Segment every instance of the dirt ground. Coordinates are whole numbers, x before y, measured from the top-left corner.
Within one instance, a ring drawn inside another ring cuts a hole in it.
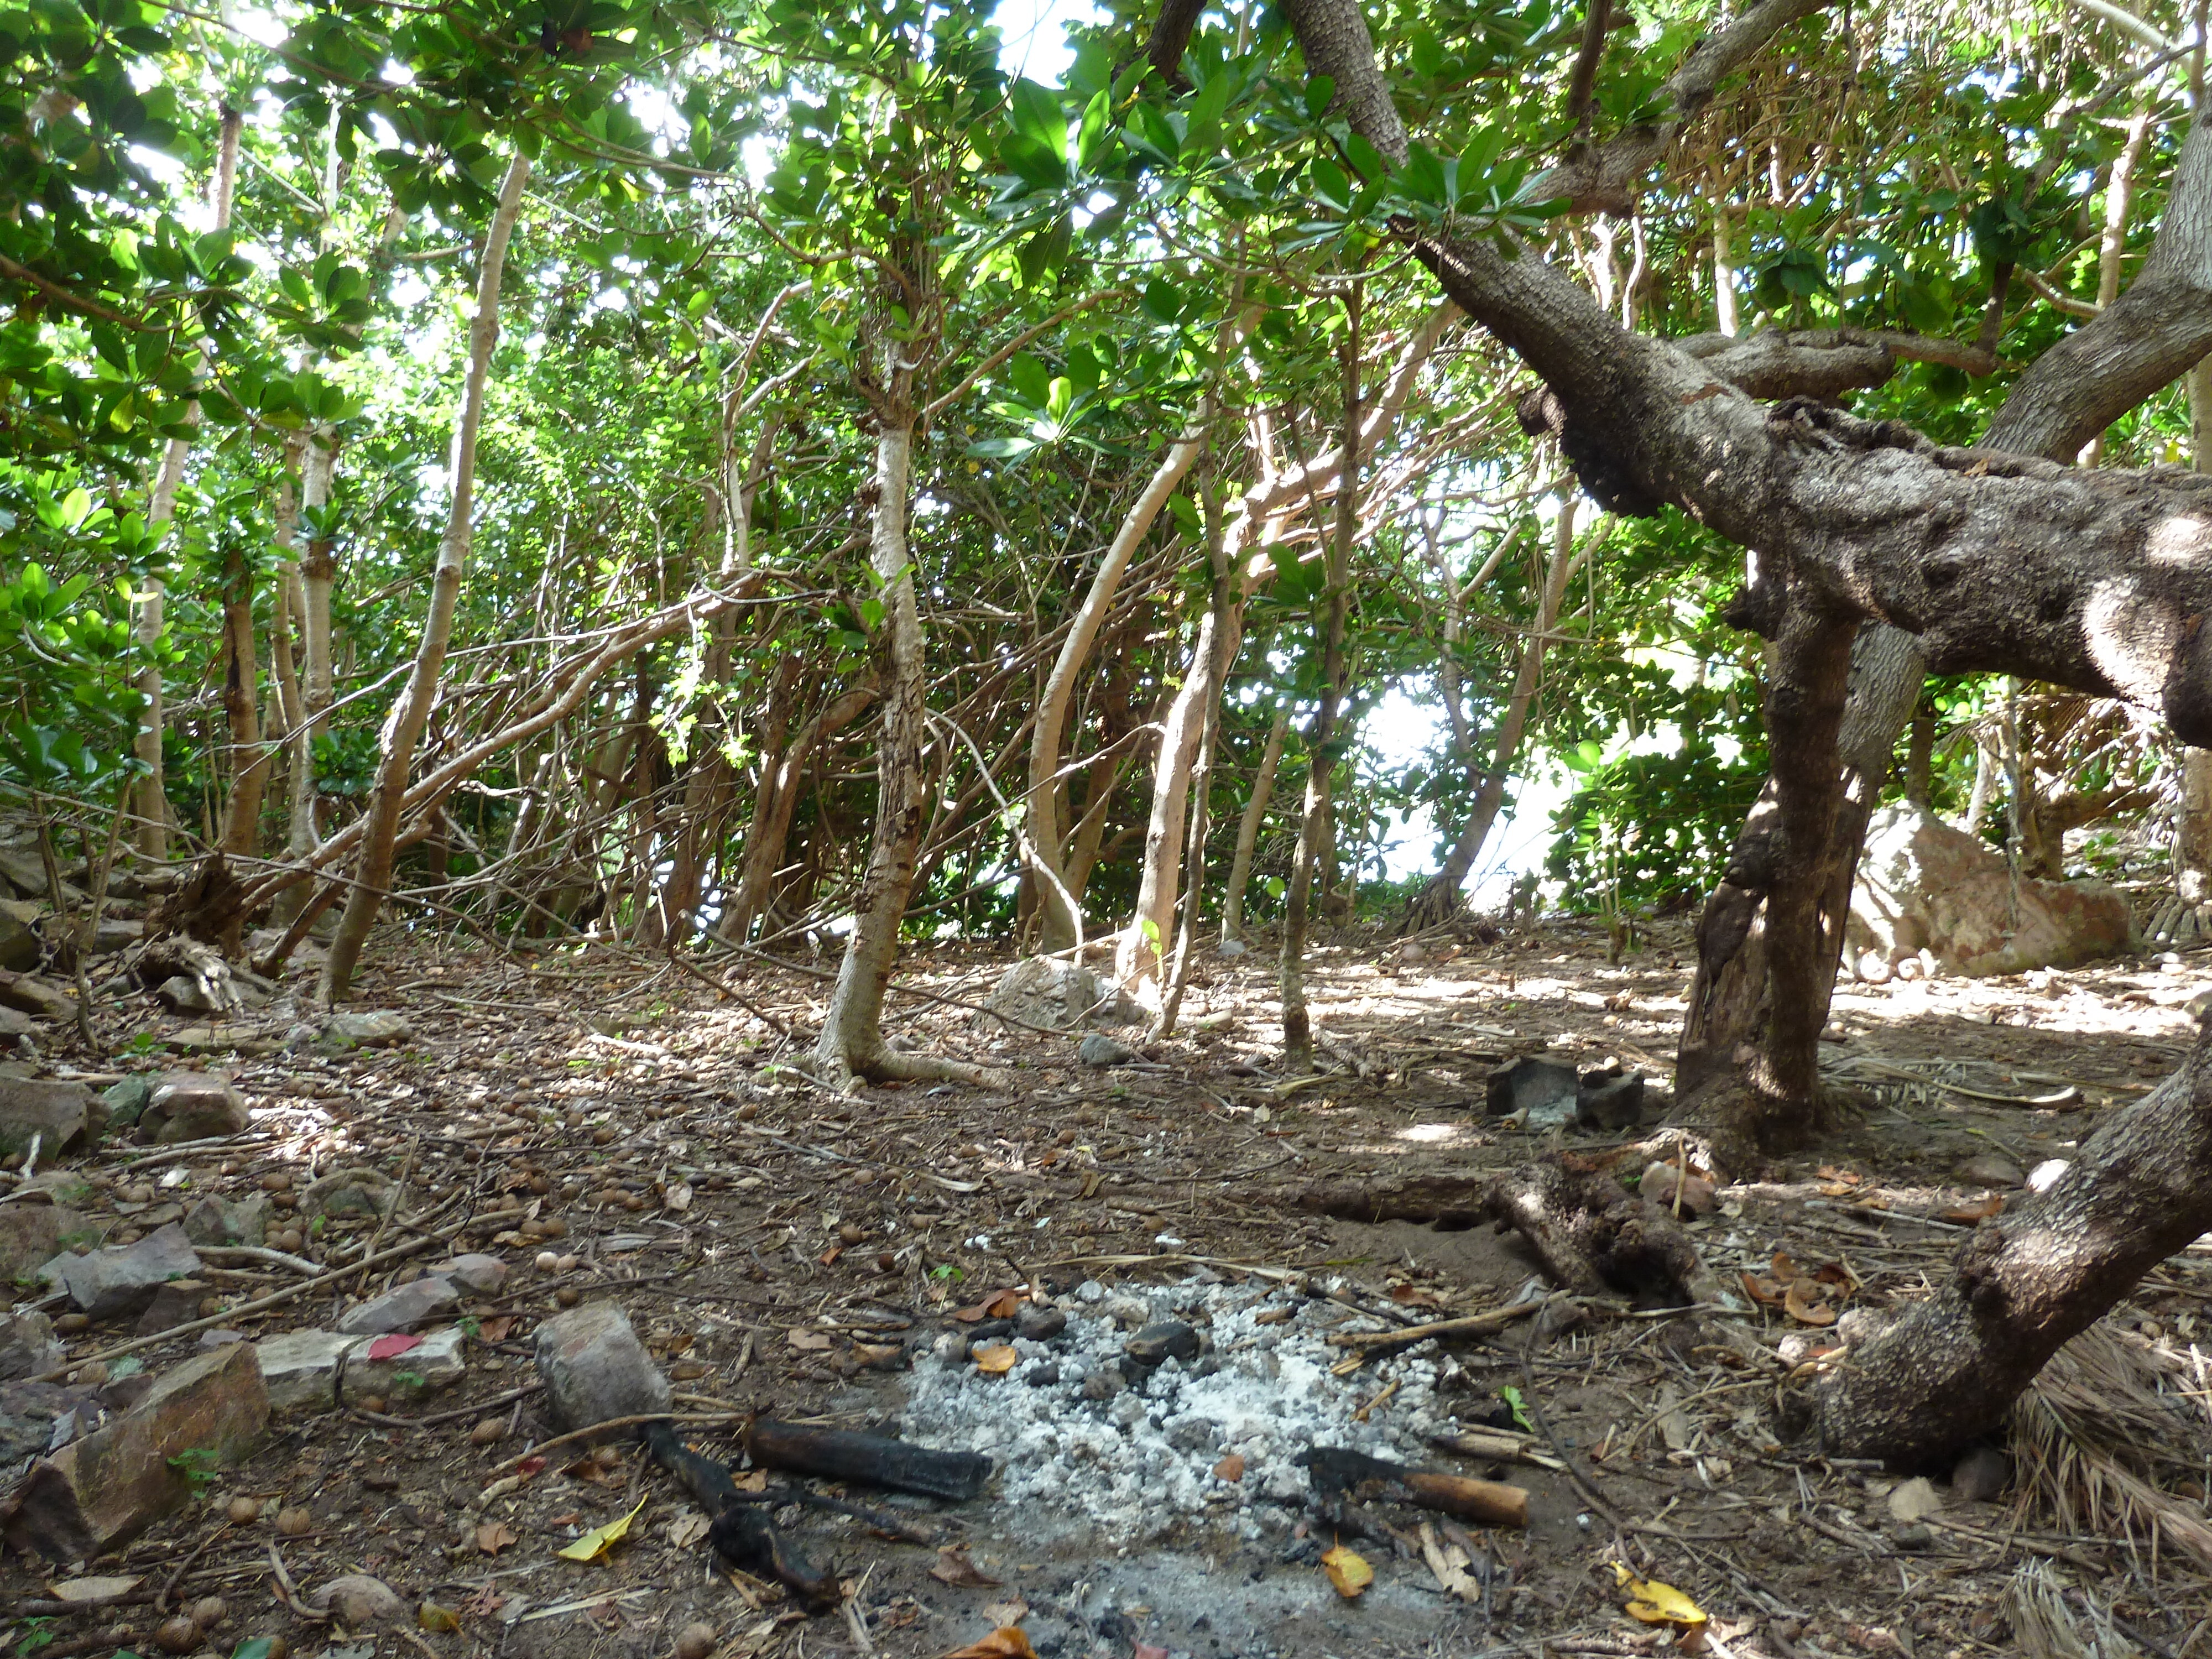
[[[726,1458],[745,1413],[863,1431],[896,1425],[912,1358],[1002,1289],[1038,1298],[1189,1278],[1431,1319],[1496,1307],[1521,1293],[1537,1270],[1516,1236],[1327,1219],[1294,1203],[1306,1182],[1516,1165],[1560,1143],[1588,1153],[1653,1135],[1690,974],[1686,927],[1665,923],[1613,964],[1601,931],[1564,921],[1414,958],[1379,933],[1346,932],[1320,951],[1309,981],[1324,1074],[1284,1077],[1266,951],[1199,964],[1177,1035],[1113,1070],[1079,1065],[1073,1040],[1006,1028],[954,1003],[894,996],[902,1042],[1016,1069],[1018,1092],[919,1085],[836,1098],[807,1078],[802,1031],[820,1014],[828,980],[726,957],[704,975],[586,945],[517,959],[480,948],[387,938],[355,1006],[404,1012],[415,1036],[403,1048],[333,1054],[281,1047],[292,1011],[196,1030],[118,986],[100,1021],[144,1066],[228,1069],[255,1112],[238,1142],[154,1163],[127,1142],[85,1161],[111,1240],[158,1223],[174,1202],[370,1164],[401,1184],[394,1221],[331,1229],[295,1252],[327,1265],[407,1239],[503,1255],[514,1269],[500,1295],[466,1306],[468,1375],[448,1392],[280,1420],[252,1462],[216,1474],[203,1499],[85,1571],[137,1578],[118,1602],[56,1613],[47,1564],[7,1557],[0,1644],[18,1655],[149,1654],[167,1605],[218,1595],[228,1610],[198,1652],[280,1635],[297,1656],[659,1656],[703,1620],[720,1656],[945,1655],[1012,1623],[1048,1656],[1618,1654],[1696,1649],[1744,1656],[2071,1652],[2034,1617],[2166,1659],[2211,1653],[2204,1482],[2212,1472],[2212,1402],[2202,1340],[2212,1255],[2177,1257],[2103,1327],[2171,1421],[2161,1441],[2100,1440],[2094,1401],[2054,1400],[2041,1432],[2014,1435],[2010,1485],[1994,1498],[1801,1455],[1775,1437],[1772,1376],[1703,1340],[1698,1319],[1597,1303],[1423,1352],[1444,1365],[1462,1423],[1511,1426],[1517,1389],[1534,1461],[1435,1461],[1528,1490],[1527,1530],[1474,1529],[1456,1594],[1422,1556],[1421,1512],[1369,1504],[1357,1539],[1316,1520],[1255,1539],[1193,1524],[1133,1548],[998,1501],[894,1500],[920,1544],[812,1510],[781,1513],[791,1536],[847,1583],[844,1608],[810,1616],[778,1588],[719,1565],[695,1504],[637,1447],[529,1454],[547,1436],[531,1356],[535,1322],[577,1301],[616,1301],[672,1377],[690,1444]],[[2212,960],[2193,956],[2007,978],[1839,988],[1831,1071],[1865,1093],[1864,1117],[1812,1154],[1771,1168],[1718,1170],[1717,1209],[1690,1225],[1709,1266],[1767,1296],[1747,1317],[1784,1359],[1817,1346],[1835,1308],[1911,1297],[2012,1179],[2072,1150],[2102,1113],[2136,1098],[2183,1053]],[[1499,1059],[1532,1052],[1643,1069],[1655,1086],[1644,1127],[1607,1140],[1534,1135],[1486,1116],[1483,1079]],[[350,1571],[385,1579],[408,1608],[404,1626],[351,1632],[301,1617],[289,1596]],[[908,957],[899,982],[966,1004],[986,996],[1005,957],[949,947]],[[317,1324],[412,1267],[408,1262],[226,1324],[252,1337]],[[1622,1571],[1674,1586],[1710,1617],[1696,1632],[1627,1617]],[[589,1564],[554,1553],[644,1499],[629,1538]],[[1354,1544],[1376,1580],[1356,1601],[1333,1590],[1319,1553]],[[128,1340],[126,1322],[67,1338],[82,1382]],[[258,1267],[209,1273],[231,1307],[291,1282]],[[1347,1401],[1388,1394],[1395,1361],[1346,1378]],[[154,1371],[195,1352],[188,1333],[137,1355]],[[112,1080],[52,1044],[42,1073]]]

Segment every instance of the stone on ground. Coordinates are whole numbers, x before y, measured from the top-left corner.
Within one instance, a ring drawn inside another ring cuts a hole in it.
[[[82,1083],[0,1075],[0,1155],[15,1158],[25,1152],[34,1135],[40,1139],[41,1162],[52,1162],[68,1152],[87,1152],[105,1129],[108,1118],[103,1102]]]
[[[1957,1178],[1965,1183],[1989,1187],[2020,1187],[2027,1177],[2020,1166],[2008,1157],[1994,1152],[1983,1152],[1963,1162],[1956,1170]]]
[[[136,1328],[137,1336],[157,1334],[202,1318],[201,1304],[211,1290],[208,1284],[187,1278],[171,1280],[157,1288]]]
[[[26,1310],[0,1321],[0,1382],[34,1376],[60,1366],[65,1353],[55,1336],[51,1321],[43,1312]]]
[[[1645,1082],[1641,1074],[1615,1066],[1582,1073],[1577,1085],[1576,1118],[1581,1127],[1602,1133],[1611,1133],[1635,1127],[1641,1121],[1644,1103]]]
[[[183,1014],[217,1014],[228,1012],[229,1005],[207,987],[201,980],[185,975],[176,975],[165,979],[155,988],[155,995],[169,1012]]]
[[[509,1271],[507,1262],[500,1257],[477,1253],[460,1255],[430,1269],[435,1275],[450,1279],[462,1289],[477,1296],[495,1296],[503,1288]]]
[[[312,1183],[298,1195],[297,1214],[309,1220],[319,1216],[333,1219],[350,1216],[373,1219],[380,1216],[397,1200],[397,1189],[390,1178],[372,1169],[351,1168],[331,1172]]]
[[[264,1246],[272,1205],[269,1194],[256,1191],[234,1200],[212,1193],[203,1196],[189,1208],[180,1222],[188,1237],[196,1244],[211,1246],[230,1245]]]
[[[1525,1111],[1530,1114],[1532,1127],[1537,1116],[1565,1102],[1571,1114],[1580,1088],[1578,1073],[1571,1066],[1535,1056],[1523,1056],[1493,1067],[1486,1079],[1486,1104],[1489,1115],[1500,1118]]]
[[[60,1562],[86,1560],[126,1543],[158,1519],[183,1507],[193,1497],[196,1481],[243,1459],[263,1437],[270,1413],[270,1401],[252,1346],[240,1343],[190,1358],[157,1378],[137,1404],[95,1431],[39,1462],[0,1513],[0,1525],[15,1547]]]
[[[1033,957],[1017,963],[1002,975],[985,1006],[1029,1024],[1057,1030],[1087,1025],[1127,1025],[1141,1020],[1144,1011],[1111,979],[1104,979],[1087,968],[1054,957]]]
[[[340,1366],[343,1361],[345,1395],[350,1401],[372,1394],[404,1396],[444,1389],[465,1374],[462,1334],[456,1327],[419,1338],[398,1335],[371,1336],[308,1329],[282,1333],[255,1344],[273,1410],[281,1414],[319,1413],[334,1409]]]
[[[351,1334],[381,1334],[411,1330],[416,1327],[452,1316],[459,1308],[459,1294],[453,1283],[441,1276],[416,1279],[348,1310],[337,1322],[339,1333]]]
[[[15,972],[0,970],[0,1005],[50,1021],[73,1021],[77,1014],[76,1000],[46,980]]]
[[[97,1237],[84,1217],[64,1205],[13,1202],[0,1206],[0,1279],[10,1284],[27,1278],[73,1243],[90,1241]]]
[[[403,1016],[388,1011],[334,1013],[323,1031],[322,1041],[331,1047],[374,1048],[402,1046],[413,1039],[411,1027]]]
[[[202,1264],[182,1226],[172,1223],[131,1245],[104,1248],[83,1255],[65,1253],[54,1258],[39,1271],[40,1278],[59,1285],[80,1310],[96,1321],[143,1310],[164,1283],[197,1273]]]
[[[590,1303],[539,1324],[536,1342],[536,1363],[556,1422],[567,1432],[617,1419],[668,1411],[672,1393],[623,1310],[611,1303]]]
[[[117,1127],[136,1127],[152,1096],[153,1079],[134,1074],[122,1079],[101,1092],[100,1098],[109,1111],[111,1126]]]
[[[1078,1057],[1082,1065],[1093,1068],[1103,1069],[1132,1063],[1142,1058],[1138,1050],[1126,1044],[1101,1034],[1094,1033],[1085,1036],[1079,1046]]]
[[[205,1072],[181,1071],[164,1073],[155,1084],[139,1121],[139,1139],[159,1145],[176,1145],[189,1141],[218,1139],[242,1133],[248,1125],[248,1113],[243,1098],[226,1078]]]
[[[1885,978],[1900,962],[1929,950],[1946,971],[1977,977],[2013,974],[2043,966],[2067,966],[2130,951],[2135,945],[2133,917],[2125,895],[2100,883],[2046,881],[2021,877],[2016,887],[2003,857],[1980,839],[1907,802],[1881,808],[1870,823],[1847,928],[1846,957],[1863,977]]]
[[[337,1578],[311,1592],[305,1600],[317,1612],[327,1612],[337,1623],[349,1630],[359,1630],[399,1622],[406,1614],[406,1604],[397,1592],[381,1580],[366,1574],[353,1574]]]
[[[42,948],[40,937],[33,926],[27,925],[16,916],[0,910],[0,967],[18,973],[36,968],[41,960]]]

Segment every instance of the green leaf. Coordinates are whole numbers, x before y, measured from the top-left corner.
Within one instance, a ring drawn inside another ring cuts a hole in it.
[[[1336,84],[1333,76],[1322,74],[1311,76],[1307,83],[1304,93],[1304,102],[1309,117],[1318,121],[1327,112],[1334,98]]]
[[[1093,169],[1106,147],[1111,131],[1111,108],[1109,93],[1101,90],[1086,106],[1078,136],[1077,149],[1077,164],[1085,171]]]
[[[1183,297],[1173,284],[1163,278],[1155,278],[1146,286],[1141,297],[1142,307],[1147,313],[1162,324],[1171,325],[1178,321],[1182,313]]]

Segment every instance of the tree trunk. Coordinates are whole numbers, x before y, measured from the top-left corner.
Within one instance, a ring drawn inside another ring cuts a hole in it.
[[[229,738],[228,768],[230,778],[221,848],[227,857],[247,860],[258,854],[260,811],[272,755],[263,744],[259,722],[259,677],[253,620],[252,565],[243,546],[233,545],[226,553],[222,578],[226,663],[223,702]],[[243,916],[235,920],[222,942],[227,955],[236,955]]]
[[[1224,547],[1224,529],[1218,495],[1209,480],[1203,487],[1205,524],[1211,580],[1209,606],[1214,623],[1215,648],[1206,662],[1208,689],[1202,701],[1204,717],[1193,775],[1187,846],[1182,862],[1188,875],[1173,964],[1164,994],[1156,1032],[1159,1037],[1172,1036],[1188,978],[1203,896],[1206,845],[1208,835],[1212,765],[1217,746],[1221,700],[1234,653],[1226,647],[1231,630],[1228,617],[1237,603],[1234,573]]]
[[[329,1004],[344,996],[390,880],[398,828],[416,748],[429,719],[451,635],[472,534],[472,502],[477,446],[483,414],[490,358],[499,331],[500,286],[508,241],[519,215],[532,162],[519,153],[509,165],[485,239],[460,413],[453,441],[449,514],[433,576],[429,608],[415,663],[385,725],[379,766],[366,811],[360,851],[344,911],[331,945],[318,988],[319,999]]]
[[[1932,810],[1932,767],[1936,727],[1936,713],[1931,703],[1923,698],[1911,719],[1909,744],[1905,769],[1904,787],[1906,800],[1923,810]]]
[[[1244,936],[1243,902],[1260,833],[1269,808],[1289,723],[1288,702],[1278,704],[1251,785],[1250,793],[1240,823],[1235,852],[1224,893],[1221,939],[1242,940]]]
[[[1920,1467],[2000,1425],[2008,1406],[2060,1346],[2088,1326],[2150,1269],[2212,1227],[2212,1031],[2201,1034],[2185,1066],[2136,1104],[2109,1115],[2048,1191],[2021,1194],[1962,1243],[1931,1295],[1891,1308],[1847,1313],[1838,1328],[1848,1346],[1813,1397],[1820,1441],[1832,1453]]]
[[[1295,1075],[1312,1069],[1312,1035],[1303,972],[1315,878],[1325,838],[1330,837],[1332,774],[1339,755],[1338,714],[1348,677],[1346,641],[1350,597],[1350,560],[1358,528],[1361,330],[1364,284],[1355,281],[1345,292],[1346,329],[1341,356],[1345,469],[1337,490],[1334,520],[1325,556],[1325,594],[1319,622],[1322,659],[1319,703],[1307,734],[1308,770],[1300,835],[1286,898],[1285,930],[1279,975],[1285,1035],[1285,1065]]]
[[[975,1083],[996,1080],[985,1068],[891,1051],[884,1038],[880,1018],[929,810],[933,782],[924,758],[927,732],[925,641],[918,608],[907,532],[915,415],[911,399],[913,370],[901,362],[902,344],[888,345],[874,476],[871,560],[884,609],[879,649],[883,715],[878,752],[878,800],[868,863],[855,907],[855,922],[813,1053],[826,1078],[848,1090],[857,1082],[947,1078]]]
[[[1027,806],[1031,860],[1041,866],[1034,887],[1042,923],[1042,948],[1048,951],[1067,951],[1076,944],[1079,919],[1071,913],[1066,896],[1066,836],[1060,820],[1061,746],[1076,678],[1089,655],[1128,565],[1163,507],[1206,446],[1205,427],[1212,409],[1210,397],[1204,402],[1190,434],[1176,441],[1125,515],[1073,621],[1039,700],[1030,741]]]
[[[162,748],[165,724],[161,671],[155,655],[164,632],[166,589],[162,578],[150,574],[133,599],[133,641],[148,659],[135,678],[143,704],[133,750],[142,775],[137,788],[136,844],[143,856],[160,861],[167,859],[170,812],[167,800]],[[186,406],[185,431],[171,439],[166,447],[149,504],[146,521],[159,537],[172,520],[186,459],[200,418],[197,397]],[[221,109],[213,204],[213,229],[226,230],[231,222],[243,112],[225,106]],[[213,342],[202,342],[199,378],[204,378],[213,362]]]
[[[753,819],[745,836],[744,860],[737,890],[726,900],[716,933],[732,944],[744,944],[754,921],[763,913],[774,877],[783,863],[805,768],[817,745],[849,726],[876,699],[876,687],[868,685],[845,690],[803,726],[780,754],[769,746],[764,728],[762,779],[756,793]],[[796,668],[798,658],[786,659]],[[773,734],[781,740],[779,725]]]
[[[1496,732],[1486,771],[1482,775],[1469,816],[1436,873],[1409,902],[1399,931],[1412,933],[1443,924],[1460,910],[1464,886],[1500,811],[1540,679],[1543,657],[1573,571],[1581,562],[1575,554],[1575,498],[1563,500],[1555,524],[1553,555],[1531,629],[1525,642],[1515,682]]]

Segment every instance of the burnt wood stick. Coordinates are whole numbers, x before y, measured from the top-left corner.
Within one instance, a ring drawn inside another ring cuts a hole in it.
[[[685,1446],[671,1425],[659,1421],[646,1427],[645,1440],[654,1460],[666,1468],[713,1518],[708,1540],[718,1553],[739,1569],[775,1580],[817,1612],[838,1604],[842,1598],[835,1569],[817,1569],[761,1509],[744,1501],[752,1495],[738,1489],[726,1467]]]
[[[1529,1493],[1523,1488],[1402,1465],[1342,1448],[1316,1446],[1300,1455],[1317,1490],[1342,1492],[1356,1497],[1407,1504],[1489,1525],[1526,1528]]]
[[[981,1493],[992,1472],[990,1459],[976,1453],[936,1451],[887,1437],[805,1427],[757,1418],[743,1431],[743,1444],[756,1466],[861,1483],[893,1490],[957,1501],[970,1500]]]

